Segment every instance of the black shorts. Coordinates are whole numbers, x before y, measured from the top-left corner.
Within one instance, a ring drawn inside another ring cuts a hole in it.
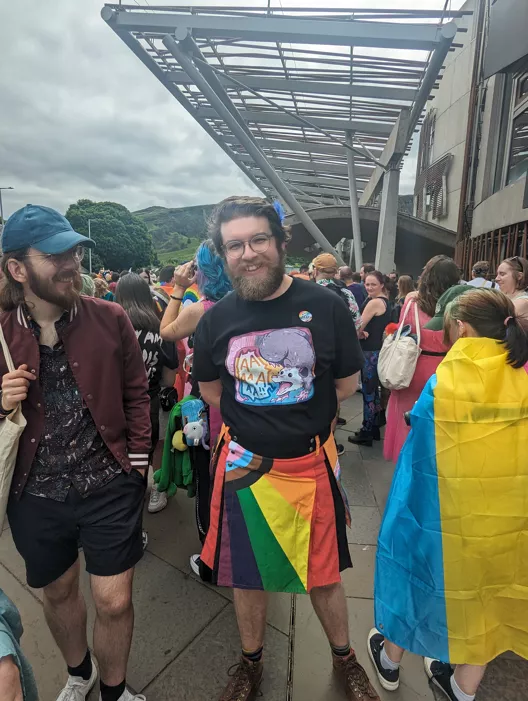
[[[87,570],[91,575],[110,576],[120,574],[137,564],[142,556],[142,519],[146,480],[141,473],[134,469],[129,474],[122,472],[107,484],[83,498],[72,486],[64,503],[23,493],[19,500],[11,499],[8,508],[8,516],[13,538],[17,549],[25,561],[27,582],[30,587],[41,588],[55,581],[65,573],[77,560],[79,543],[83,546]]]

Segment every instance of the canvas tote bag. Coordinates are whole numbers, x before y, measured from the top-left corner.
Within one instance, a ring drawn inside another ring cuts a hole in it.
[[[396,334],[388,336],[385,340],[379,355],[378,364],[378,375],[381,385],[390,390],[397,390],[409,387],[415,372],[416,366],[421,353],[420,345],[421,335],[417,303],[414,304],[415,320],[417,335],[417,343],[412,337],[401,335],[412,300],[409,300],[405,308],[400,325]]]
[[[18,451],[19,439],[27,424],[26,420],[23,415],[19,404],[15,410],[5,419],[0,419],[0,535],[2,532],[5,519],[8,499]],[[9,373],[15,370],[14,364],[6,342],[1,323],[0,326],[0,342]]]

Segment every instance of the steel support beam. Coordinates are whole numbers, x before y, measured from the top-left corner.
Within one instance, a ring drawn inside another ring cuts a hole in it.
[[[410,113],[405,121],[405,131],[402,133],[403,120],[400,118],[395,125],[379,161],[385,165],[393,163],[399,164],[405,154],[405,149],[400,148],[403,142],[406,146],[411,139],[441,68],[457,32],[457,27],[453,21],[439,27],[439,41],[430,61]],[[383,181],[384,171],[378,166],[375,170],[359,204],[366,205],[370,198],[378,193]]]
[[[417,95],[412,107],[408,128],[407,140],[410,140],[417,125],[430,94],[437,79],[449,50],[457,32],[457,26],[453,21],[441,26],[439,36],[438,44],[429,62]]]
[[[398,167],[395,166],[386,172],[383,178],[383,185],[375,263],[376,269],[386,274],[390,273],[394,269],[396,236],[398,212],[398,201],[400,172]]]
[[[356,178],[356,169],[354,159],[354,153],[349,149],[346,150],[348,173],[352,232],[353,244],[355,259],[355,269],[359,271],[363,264],[362,255],[362,245],[359,206]],[[347,131],[346,136],[346,141],[349,146],[353,143],[353,134]]]
[[[264,138],[255,138],[255,140],[262,149],[267,149],[281,151],[292,151],[292,157],[296,157],[295,152],[299,152],[313,154],[343,156],[343,149],[340,145],[329,142],[325,143],[309,142],[305,142],[298,140],[287,140]],[[225,142],[236,148],[240,144],[232,137],[226,135]],[[356,156],[356,162],[363,164],[372,162]],[[369,150],[377,152],[378,156],[382,151],[381,147],[370,147]]]
[[[300,115],[322,129],[338,131],[352,131],[357,133],[374,135],[386,137],[392,133],[393,123],[369,121],[351,121],[336,119],[317,117],[302,114]],[[239,110],[240,116],[247,122],[285,126],[303,127],[308,128],[292,114],[288,114],[272,111],[263,111]],[[195,111],[195,116],[204,119],[218,119],[218,112],[213,107],[202,107]]]
[[[294,169],[317,173],[325,173],[347,177],[348,171],[346,166],[330,162],[303,160],[280,158],[271,155],[267,155],[268,161],[277,168],[286,169]],[[360,176],[366,176],[367,180],[372,174],[374,169],[363,166],[359,166],[356,173]],[[239,154],[239,159],[244,162],[254,162],[249,154]]]
[[[359,46],[429,51],[434,49],[439,40],[439,28],[434,24],[422,24],[358,21],[348,21],[282,17],[261,15],[252,17],[195,14],[150,12],[118,11],[116,21],[117,29],[122,31],[167,34],[174,34],[177,27],[185,27],[192,31],[194,37],[222,39],[239,39],[263,42],[284,42],[288,43],[347,46]]]
[[[289,182],[302,183],[309,185],[323,187],[327,186],[331,187],[344,188],[348,188],[348,178],[323,177],[322,175],[311,175],[304,173],[292,173],[280,168],[276,168],[283,179]],[[252,173],[257,177],[265,177],[261,171],[255,168],[252,168]],[[358,190],[362,190],[367,180],[366,178],[360,178],[356,178],[356,181],[362,183]]]
[[[165,73],[152,58],[139,42],[126,32],[121,32],[117,30],[115,23],[116,12],[105,6],[101,12],[102,17],[117,35],[131,50],[180,104],[200,125],[204,130],[241,170],[252,183],[267,197],[270,193],[265,187],[252,173],[243,162],[238,159],[238,155],[223,141],[207,122],[196,118],[195,110],[191,104],[181,93],[175,85],[165,80]]]
[[[245,85],[255,90],[304,93],[308,94],[349,96],[385,100],[404,101],[413,102],[416,96],[416,89],[385,86],[378,86],[333,82],[324,82],[309,80],[270,78],[257,76],[245,75],[241,78]],[[167,79],[179,85],[190,85],[192,82],[183,70],[175,70],[166,73]],[[224,76],[218,76],[219,80],[225,88],[233,87],[233,82]],[[239,77],[235,73],[234,78]]]
[[[192,61],[190,57],[181,49],[171,36],[167,35],[163,38],[163,42],[168,51],[172,54],[184,69],[192,78],[195,83],[213,107],[218,116],[226,123],[263,172],[284,201],[299,218],[318,244],[326,251],[336,256],[335,250],[320,230],[306,213],[300,204],[288,188],[286,184],[275,171],[259,148],[248,135],[224,104]],[[338,256],[339,265],[344,265],[344,261]]]

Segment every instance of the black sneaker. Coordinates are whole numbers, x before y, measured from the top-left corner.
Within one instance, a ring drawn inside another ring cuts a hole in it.
[[[345,452],[345,449],[344,445],[340,444],[336,444],[337,454],[338,456],[342,456]]]
[[[380,684],[386,691],[396,691],[399,687],[399,669],[395,670],[388,670],[382,667],[380,659],[384,644],[384,636],[379,633],[377,629],[373,628],[370,632],[368,638],[368,652],[372,662],[375,667]]]
[[[373,437],[372,433],[368,433],[361,429],[358,433],[350,436],[348,436],[348,441],[351,443],[362,446],[372,447],[373,441]]]
[[[339,417],[338,416],[337,422],[337,426],[343,426],[347,424],[347,420],[343,418]]]
[[[451,686],[451,679],[454,673],[453,668],[448,663],[444,663],[434,659],[425,657],[424,662],[425,672],[432,683],[443,692],[446,697],[452,701],[458,701]]]

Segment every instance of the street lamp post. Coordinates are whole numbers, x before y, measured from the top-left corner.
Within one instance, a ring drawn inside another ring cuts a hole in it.
[[[14,188],[10,186],[6,187],[0,187],[0,216],[2,224],[2,228],[3,230],[4,220],[3,209],[2,194],[2,190],[13,190]]]
[[[91,246],[88,250],[89,260],[89,272],[91,275],[92,271],[92,253]],[[88,219],[88,238],[91,239],[91,221],[92,220]]]

